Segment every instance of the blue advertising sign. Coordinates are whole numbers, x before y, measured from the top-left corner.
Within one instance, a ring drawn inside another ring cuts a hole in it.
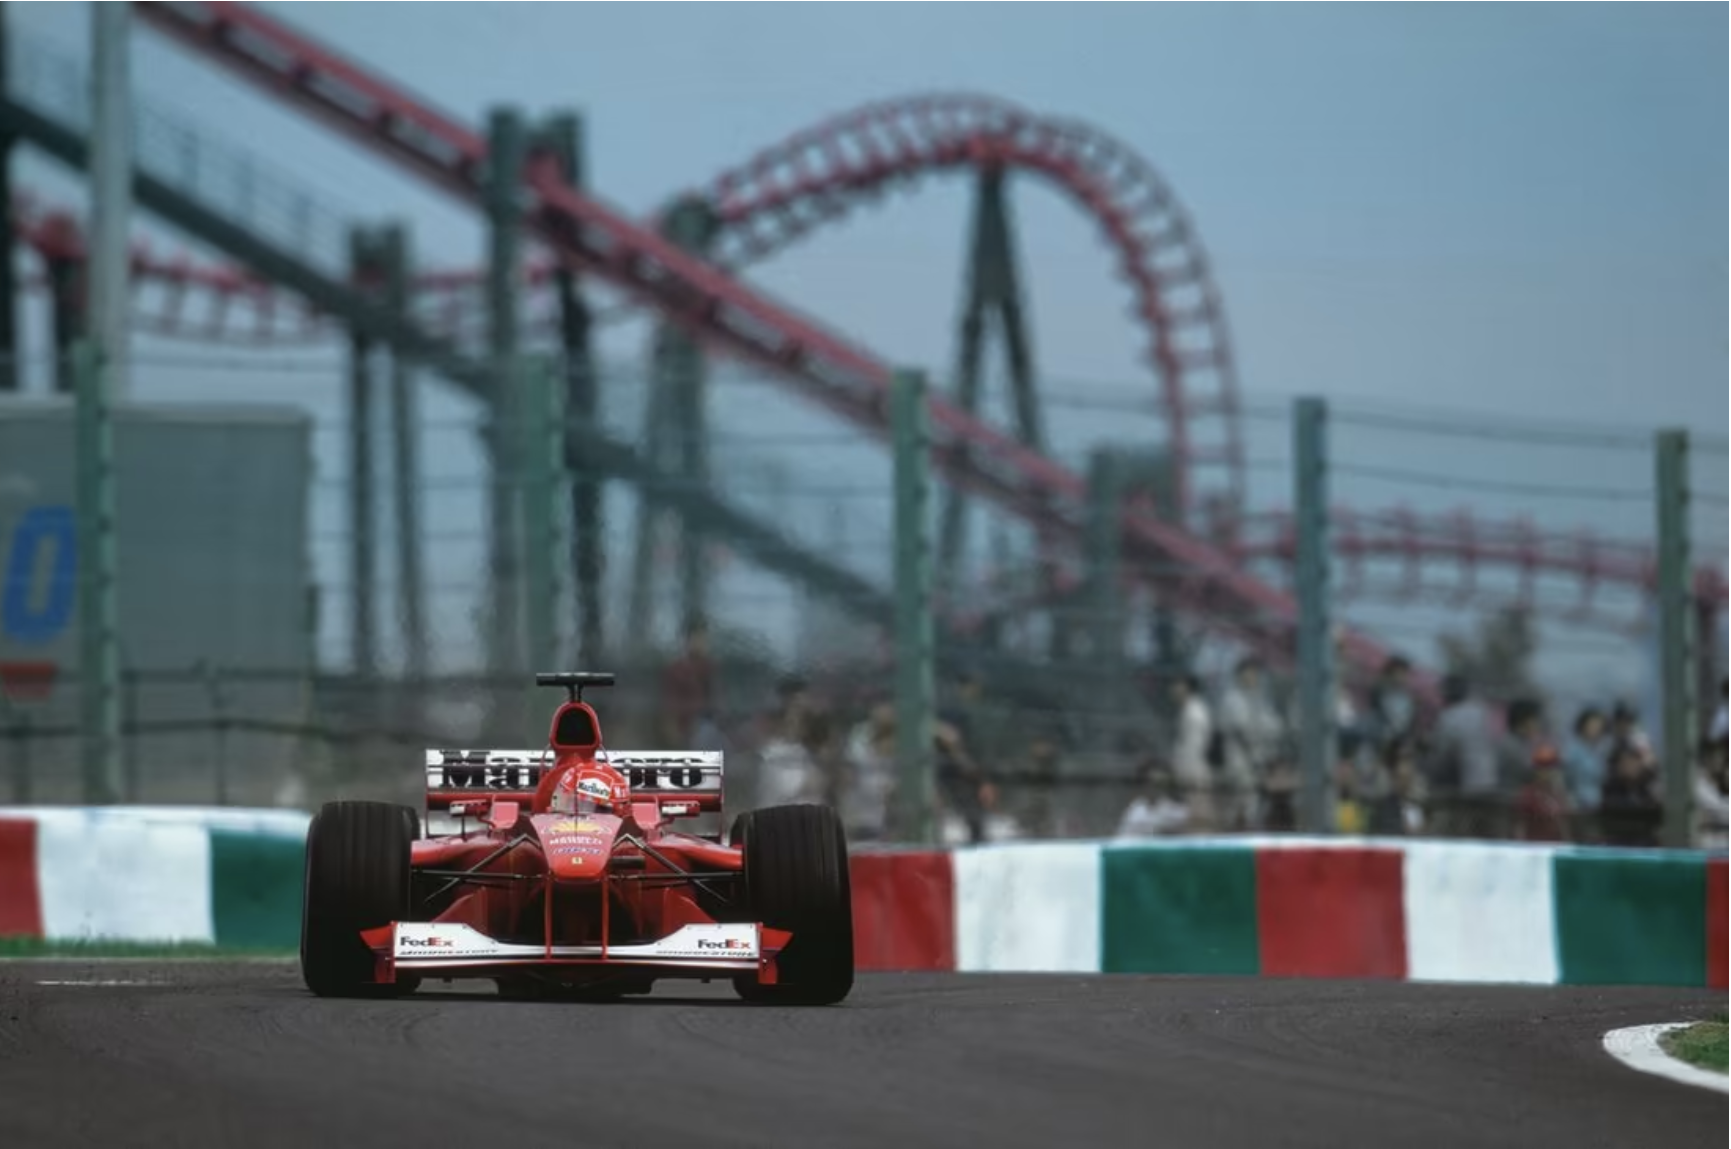
[[[56,640],[71,624],[77,596],[76,530],[73,512],[70,507],[49,505],[29,508],[12,528],[0,574],[0,637],[29,645],[43,645]]]

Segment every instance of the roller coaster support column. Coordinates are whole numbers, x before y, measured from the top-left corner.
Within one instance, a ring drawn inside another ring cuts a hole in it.
[[[501,681],[523,674],[523,540],[519,475],[522,462],[525,427],[519,370],[519,275],[521,263],[521,177],[527,154],[524,121],[514,109],[499,108],[489,115],[489,160],[484,199],[489,229],[489,257],[487,287],[492,383],[492,409],[487,441],[493,470],[491,509],[491,567],[490,672]]]
[[[663,323],[655,332],[652,374],[645,417],[645,450],[656,463],[674,469],[679,483],[693,489],[706,488],[709,482],[703,352],[691,337],[671,323]],[[653,632],[650,615],[655,555],[655,526],[662,516],[645,500],[640,506],[632,575],[629,626],[641,641]],[[705,618],[707,607],[706,536],[688,517],[679,526],[679,579],[683,626]],[[706,256],[717,230],[717,220],[708,202],[689,196],[672,205],[661,230],[677,247]]]
[[[1294,419],[1297,627],[1300,786],[1299,829],[1312,833],[1327,833],[1333,828],[1327,789],[1335,756],[1334,702],[1335,694],[1330,591],[1326,425],[1327,414],[1324,400],[1307,397],[1295,401]]]
[[[1044,451],[1043,425],[1036,392],[1020,291],[1010,214],[1005,195],[1003,168],[992,167],[981,170],[976,186],[966,293],[959,329],[956,404],[971,414],[979,409],[981,373],[987,323],[995,315],[1001,329],[1010,373],[1017,431],[1022,443]],[[964,537],[966,505],[961,491],[946,489],[939,535],[936,578],[940,597],[946,600],[957,592],[955,581]]]
[[[1085,597],[1087,614],[1085,632],[1088,636],[1087,661],[1091,674],[1084,688],[1109,714],[1124,714],[1127,708],[1121,694],[1124,681],[1124,604],[1120,590],[1122,522],[1127,481],[1127,460],[1118,449],[1103,446],[1090,453],[1088,473],[1088,514],[1086,530],[1087,593]],[[1109,749],[1114,731],[1102,727],[1095,731],[1096,749]]]
[[[1693,613],[1688,522],[1689,507],[1687,431],[1666,429],[1656,434],[1657,595],[1660,633],[1660,671],[1662,698],[1661,746],[1664,804],[1663,845],[1684,849],[1693,843],[1693,791],[1697,726],[1695,721]]]
[[[900,370],[894,376],[891,395],[894,462],[896,729],[898,770],[897,805],[894,832],[898,840],[924,843],[932,840],[934,792],[933,736],[935,699],[935,657],[929,517],[931,447],[927,419],[926,381],[921,373]]]
[[[374,455],[374,401],[372,379],[373,340],[356,329],[349,336],[348,437],[348,460],[350,591],[350,631],[352,670],[358,687],[364,689],[375,683],[378,668],[376,607],[377,589],[376,469]],[[352,228],[349,238],[351,277],[360,284],[377,279],[376,245],[370,233]],[[369,699],[364,708],[369,722],[377,717],[376,699]]]
[[[17,332],[18,311],[14,251],[16,239],[9,208],[0,212],[0,252],[6,256],[0,259],[0,393],[20,391],[23,376]],[[13,133],[0,130],[0,205],[12,204],[11,164],[16,138]],[[7,29],[8,16],[0,6],[0,95],[9,91],[9,53]]]
[[[396,585],[405,663],[410,677],[425,673],[428,655],[424,600],[423,538],[420,499],[421,487],[419,406],[410,363],[400,352],[392,349],[389,382],[393,514],[396,545]],[[386,304],[395,314],[406,317],[409,306],[409,239],[406,227],[396,223],[379,229],[375,250]],[[418,700],[420,691],[410,690],[407,697]]]
[[[592,315],[575,272],[562,262],[555,271],[553,283],[559,310],[560,341],[563,350],[565,427],[561,440],[564,468],[571,478],[571,541],[576,609],[577,665],[599,666],[605,664],[602,595],[604,580],[604,473],[589,465],[582,449],[583,431],[597,422],[599,414],[598,382],[592,344]],[[582,191],[586,180],[583,122],[578,113],[570,112],[550,116],[539,129],[537,144],[556,156],[569,186]]]
[[[527,652],[530,666],[559,665],[558,569],[563,565],[558,539],[559,490],[564,481],[561,463],[565,442],[562,394],[557,359],[537,355],[524,358],[519,382],[524,398],[519,408],[525,419],[524,452],[523,516],[525,544],[525,604]],[[544,695],[530,689],[528,720],[544,705]]]

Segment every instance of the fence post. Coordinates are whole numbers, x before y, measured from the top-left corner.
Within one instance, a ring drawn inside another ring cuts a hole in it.
[[[1660,430],[1655,437],[1657,548],[1656,593],[1659,611],[1661,705],[1660,750],[1664,800],[1663,845],[1684,849],[1693,843],[1693,793],[1695,740],[1692,619],[1688,522],[1689,509],[1687,432],[1680,429]]]
[[[932,558],[928,509],[930,500],[930,448],[926,406],[926,380],[921,372],[897,371],[892,382],[891,410],[894,447],[895,631],[898,795],[896,824],[901,838],[926,844],[932,840],[933,792],[934,658],[932,607]]]
[[[1294,490],[1295,503],[1298,691],[1299,695],[1300,829],[1312,833],[1330,832],[1328,789],[1335,754],[1333,649],[1330,593],[1326,419],[1326,401],[1313,397],[1300,397],[1294,405]]]
[[[121,694],[115,554],[115,489],[110,367],[107,355],[83,339],[74,348],[76,495],[76,540],[80,646],[81,745],[84,800],[91,805],[108,805],[122,800]]]

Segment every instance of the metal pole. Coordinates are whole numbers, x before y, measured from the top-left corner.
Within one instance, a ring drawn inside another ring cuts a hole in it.
[[[1326,410],[1325,400],[1307,397],[1295,400],[1294,433],[1296,528],[1297,649],[1299,677],[1300,828],[1313,834],[1330,831],[1328,791],[1335,751],[1333,642],[1330,603]]]
[[[389,370],[390,424],[399,613],[404,645],[404,660],[409,676],[425,674],[428,646],[424,604],[425,573],[422,562],[421,488],[419,406],[410,363],[397,349],[392,350]],[[378,256],[382,265],[386,303],[399,316],[407,316],[409,243],[406,227],[394,223],[380,232]]]
[[[668,323],[658,334],[657,375],[664,375],[675,398],[675,429],[679,480],[693,490],[705,488],[710,483],[704,354],[702,348],[684,331]],[[680,516],[678,524],[678,556],[682,630],[706,616],[709,597],[709,571],[705,553],[708,541],[701,520],[693,516]],[[669,212],[665,233],[680,249],[706,255],[715,231],[715,218],[708,204],[699,198],[684,198]]]
[[[107,392],[107,369],[88,340],[79,342],[73,353],[76,388],[76,539],[78,562],[82,768],[85,802],[91,806],[117,803],[123,791],[122,760],[122,709],[115,568],[115,488],[113,472],[113,427]]]
[[[897,749],[899,776],[896,824],[902,839],[928,843],[932,837],[933,809],[934,651],[932,605],[932,552],[928,514],[930,498],[930,448],[926,403],[926,379],[919,372],[897,371],[892,384],[892,423],[894,444],[895,618]]]
[[[527,639],[530,665],[534,668],[557,668],[558,637],[557,588],[564,553],[557,544],[557,485],[561,480],[560,458],[564,444],[559,387],[555,385],[556,366],[544,356],[537,356],[525,362],[522,377],[527,436],[526,478],[523,495],[525,531]]]
[[[19,355],[17,286],[13,256],[16,238],[11,211],[0,211],[0,252],[6,256],[0,259],[0,393],[21,391],[24,377]],[[17,137],[9,131],[0,131],[0,204],[12,204],[11,164]],[[10,92],[9,75],[8,14],[0,7],[0,98]]]
[[[518,277],[521,249],[521,175],[527,149],[523,119],[513,108],[494,109],[489,118],[489,166],[486,193],[490,246],[487,284],[494,390],[489,445],[494,476],[492,499],[492,568],[491,671],[496,680],[523,673],[522,560],[521,501],[517,493],[524,430],[518,382]]]
[[[350,599],[350,636],[353,674],[359,682],[371,681],[377,672],[376,569],[377,544],[372,367],[372,340],[354,328],[349,339],[348,436]],[[369,277],[376,271],[375,246],[370,235],[358,228],[350,232],[351,272],[358,281]],[[369,718],[377,718],[369,706]]]
[[[131,209],[131,118],[129,60],[130,5],[99,2],[92,13],[92,124],[90,133],[91,245],[89,264],[90,282],[91,331],[101,351],[106,388],[112,395],[123,398],[128,393],[127,335],[129,290],[128,228]]]
[[[603,644],[605,639],[603,598],[605,565],[604,474],[587,464],[583,439],[599,425],[599,391],[592,336],[593,316],[575,273],[562,262],[553,275],[565,369],[565,401],[564,468],[571,481],[570,537],[577,616],[575,626],[579,664],[594,666],[604,664]],[[541,128],[541,144],[559,158],[568,185],[581,191],[586,179],[584,122],[577,112],[551,115]]]
[[[115,502],[111,397],[125,395],[127,370],[128,237],[131,191],[129,38],[130,7],[122,4],[97,4],[92,15],[92,125],[90,133],[91,241],[89,267],[92,343],[82,342],[74,353],[79,578],[82,769],[86,802],[96,805],[118,802],[123,792],[122,700],[115,573]]]
[[[1658,545],[1656,589],[1659,610],[1662,707],[1660,751],[1664,798],[1663,845],[1685,849],[1693,843],[1694,705],[1692,613],[1690,578],[1688,459],[1687,431],[1674,429],[1656,433],[1656,506]]]

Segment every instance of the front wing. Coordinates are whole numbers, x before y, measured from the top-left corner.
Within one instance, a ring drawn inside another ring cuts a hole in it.
[[[660,939],[646,943],[572,946],[500,942],[467,925],[453,922],[396,922],[361,934],[376,956],[376,981],[392,983],[399,973],[427,973],[444,977],[482,976],[504,967],[641,967],[655,970],[657,976],[702,977],[756,972],[760,984],[776,983],[776,957],[792,937],[791,933],[752,923],[690,923]]]

